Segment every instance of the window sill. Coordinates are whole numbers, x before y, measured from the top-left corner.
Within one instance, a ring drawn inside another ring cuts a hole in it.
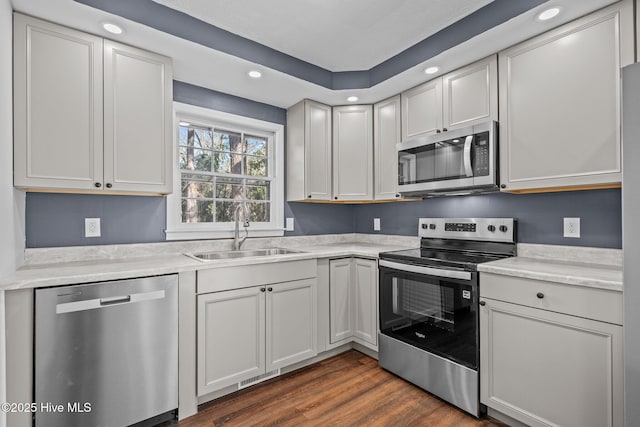
[[[207,231],[203,230],[165,230],[166,238],[167,241],[174,240],[191,240],[214,239],[219,239],[234,238],[234,230]],[[284,235],[284,229],[249,229],[248,238],[259,237],[280,237]],[[240,228],[240,235],[241,238],[245,236],[244,229]]]

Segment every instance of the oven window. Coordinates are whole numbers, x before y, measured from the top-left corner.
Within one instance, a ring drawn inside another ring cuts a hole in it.
[[[470,281],[445,279],[387,269],[380,269],[380,325],[382,333],[472,368],[477,368],[477,329],[478,323],[476,306],[477,302],[476,288]]]

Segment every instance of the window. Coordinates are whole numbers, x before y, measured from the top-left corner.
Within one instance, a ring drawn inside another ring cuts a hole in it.
[[[245,206],[250,224],[248,230],[250,236],[281,236],[284,204],[283,197],[283,125],[276,124],[183,104],[175,103],[176,116],[177,152],[174,192],[167,200],[167,239],[178,239],[232,237],[236,209],[240,219],[244,221],[244,209],[237,209]]]

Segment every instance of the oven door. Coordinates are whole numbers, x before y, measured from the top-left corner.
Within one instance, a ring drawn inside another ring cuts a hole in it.
[[[478,366],[478,287],[477,273],[458,270],[446,270],[396,262],[380,259],[379,294],[380,326],[381,333],[476,370]]]

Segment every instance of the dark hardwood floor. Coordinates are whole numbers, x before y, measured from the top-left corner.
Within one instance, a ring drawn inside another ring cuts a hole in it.
[[[380,368],[376,360],[354,350],[347,352],[247,389],[239,391],[200,406],[199,413],[178,423],[179,427],[233,426],[394,426],[475,427],[502,426],[506,425],[490,419],[479,420]]]

